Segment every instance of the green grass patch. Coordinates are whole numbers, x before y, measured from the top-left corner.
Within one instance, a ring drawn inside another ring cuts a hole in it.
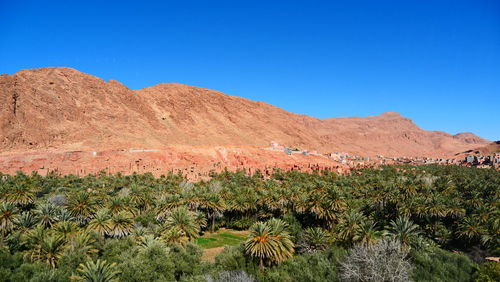
[[[220,231],[215,233],[209,234],[208,233],[202,237],[196,239],[196,243],[205,249],[215,248],[225,246],[234,246],[238,244],[246,239],[246,237],[238,234],[231,233],[231,230]]]

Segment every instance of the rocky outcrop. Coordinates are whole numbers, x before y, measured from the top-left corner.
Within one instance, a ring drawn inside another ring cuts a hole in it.
[[[20,170],[29,173],[35,171],[41,175],[45,175],[51,172],[79,175],[95,174],[100,172],[129,174],[150,172],[157,176],[170,173],[180,173],[192,180],[209,177],[211,172],[221,172],[226,169],[232,171],[242,170],[249,174],[253,174],[258,170],[265,176],[271,175],[274,170],[279,169],[286,171],[295,170],[304,172],[321,171],[330,171],[338,173],[349,172],[348,167],[325,157],[320,156],[295,154],[291,156],[281,152],[252,148],[198,147],[192,148],[141,149],[93,151],[82,150],[78,151],[58,151],[0,154],[0,172],[13,174]]]

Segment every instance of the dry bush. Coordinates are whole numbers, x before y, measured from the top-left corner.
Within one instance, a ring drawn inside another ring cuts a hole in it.
[[[352,248],[346,258],[341,264],[342,273],[341,274],[342,279],[346,281],[411,281],[409,277],[412,270],[412,266],[407,259],[408,251],[397,241],[389,239],[384,239],[371,246],[359,245]]]

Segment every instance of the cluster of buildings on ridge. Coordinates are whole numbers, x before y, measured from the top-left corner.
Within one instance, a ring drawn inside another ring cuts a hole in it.
[[[382,162],[382,164],[407,164],[416,165],[431,164],[452,165],[469,166],[471,167],[488,168],[494,167],[492,168],[500,169],[500,153],[496,153],[487,156],[479,155],[469,155],[462,158],[452,158],[448,159],[442,158],[411,157],[398,157],[390,158],[379,156],[378,157]]]
[[[367,157],[358,156],[343,152],[335,152],[327,154],[321,154],[316,151],[309,151],[296,148],[292,148],[280,145],[276,142],[271,142],[271,147],[264,148],[268,150],[281,151],[289,155],[295,154],[323,156],[351,167],[365,167],[377,165],[396,165],[400,164],[417,165],[434,164],[467,166],[483,168],[491,168],[500,169],[500,153],[495,153],[487,156],[479,155],[469,155],[462,158],[452,158],[448,159],[442,158],[414,157],[388,157],[380,155],[371,158]]]

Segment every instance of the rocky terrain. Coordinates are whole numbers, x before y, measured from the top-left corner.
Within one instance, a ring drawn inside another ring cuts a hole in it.
[[[164,83],[138,90],[132,90],[117,81],[108,81],[68,68],[48,68],[21,70],[14,75],[0,75],[0,172],[10,172],[21,169],[26,171],[56,169],[65,173],[74,173],[80,169],[80,173],[87,173],[106,168],[113,172],[190,170],[193,166],[199,168],[197,174],[206,174],[210,169],[235,168],[241,167],[266,169],[272,167],[291,168],[295,165],[303,169],[320,166],[336,169],[341,165],[330,160],[316,156],[290,155],[262,150],[273,141],[286,146],[325,153],[334,152],[345,152],[363,156],[381,155],[443,157],[491,143],[471,133],[452,135],[442,132],[422,130],[410,120],[397,113],[385,113],[379,116],[363,117],[349,117],[322,119],[291,113],[268,104],[228,95],[216,91],[174,83]],[[148,169],[134,166],[138,162],[147,164]],[[217,154],[221,150],[227,152],[226,159]]]

